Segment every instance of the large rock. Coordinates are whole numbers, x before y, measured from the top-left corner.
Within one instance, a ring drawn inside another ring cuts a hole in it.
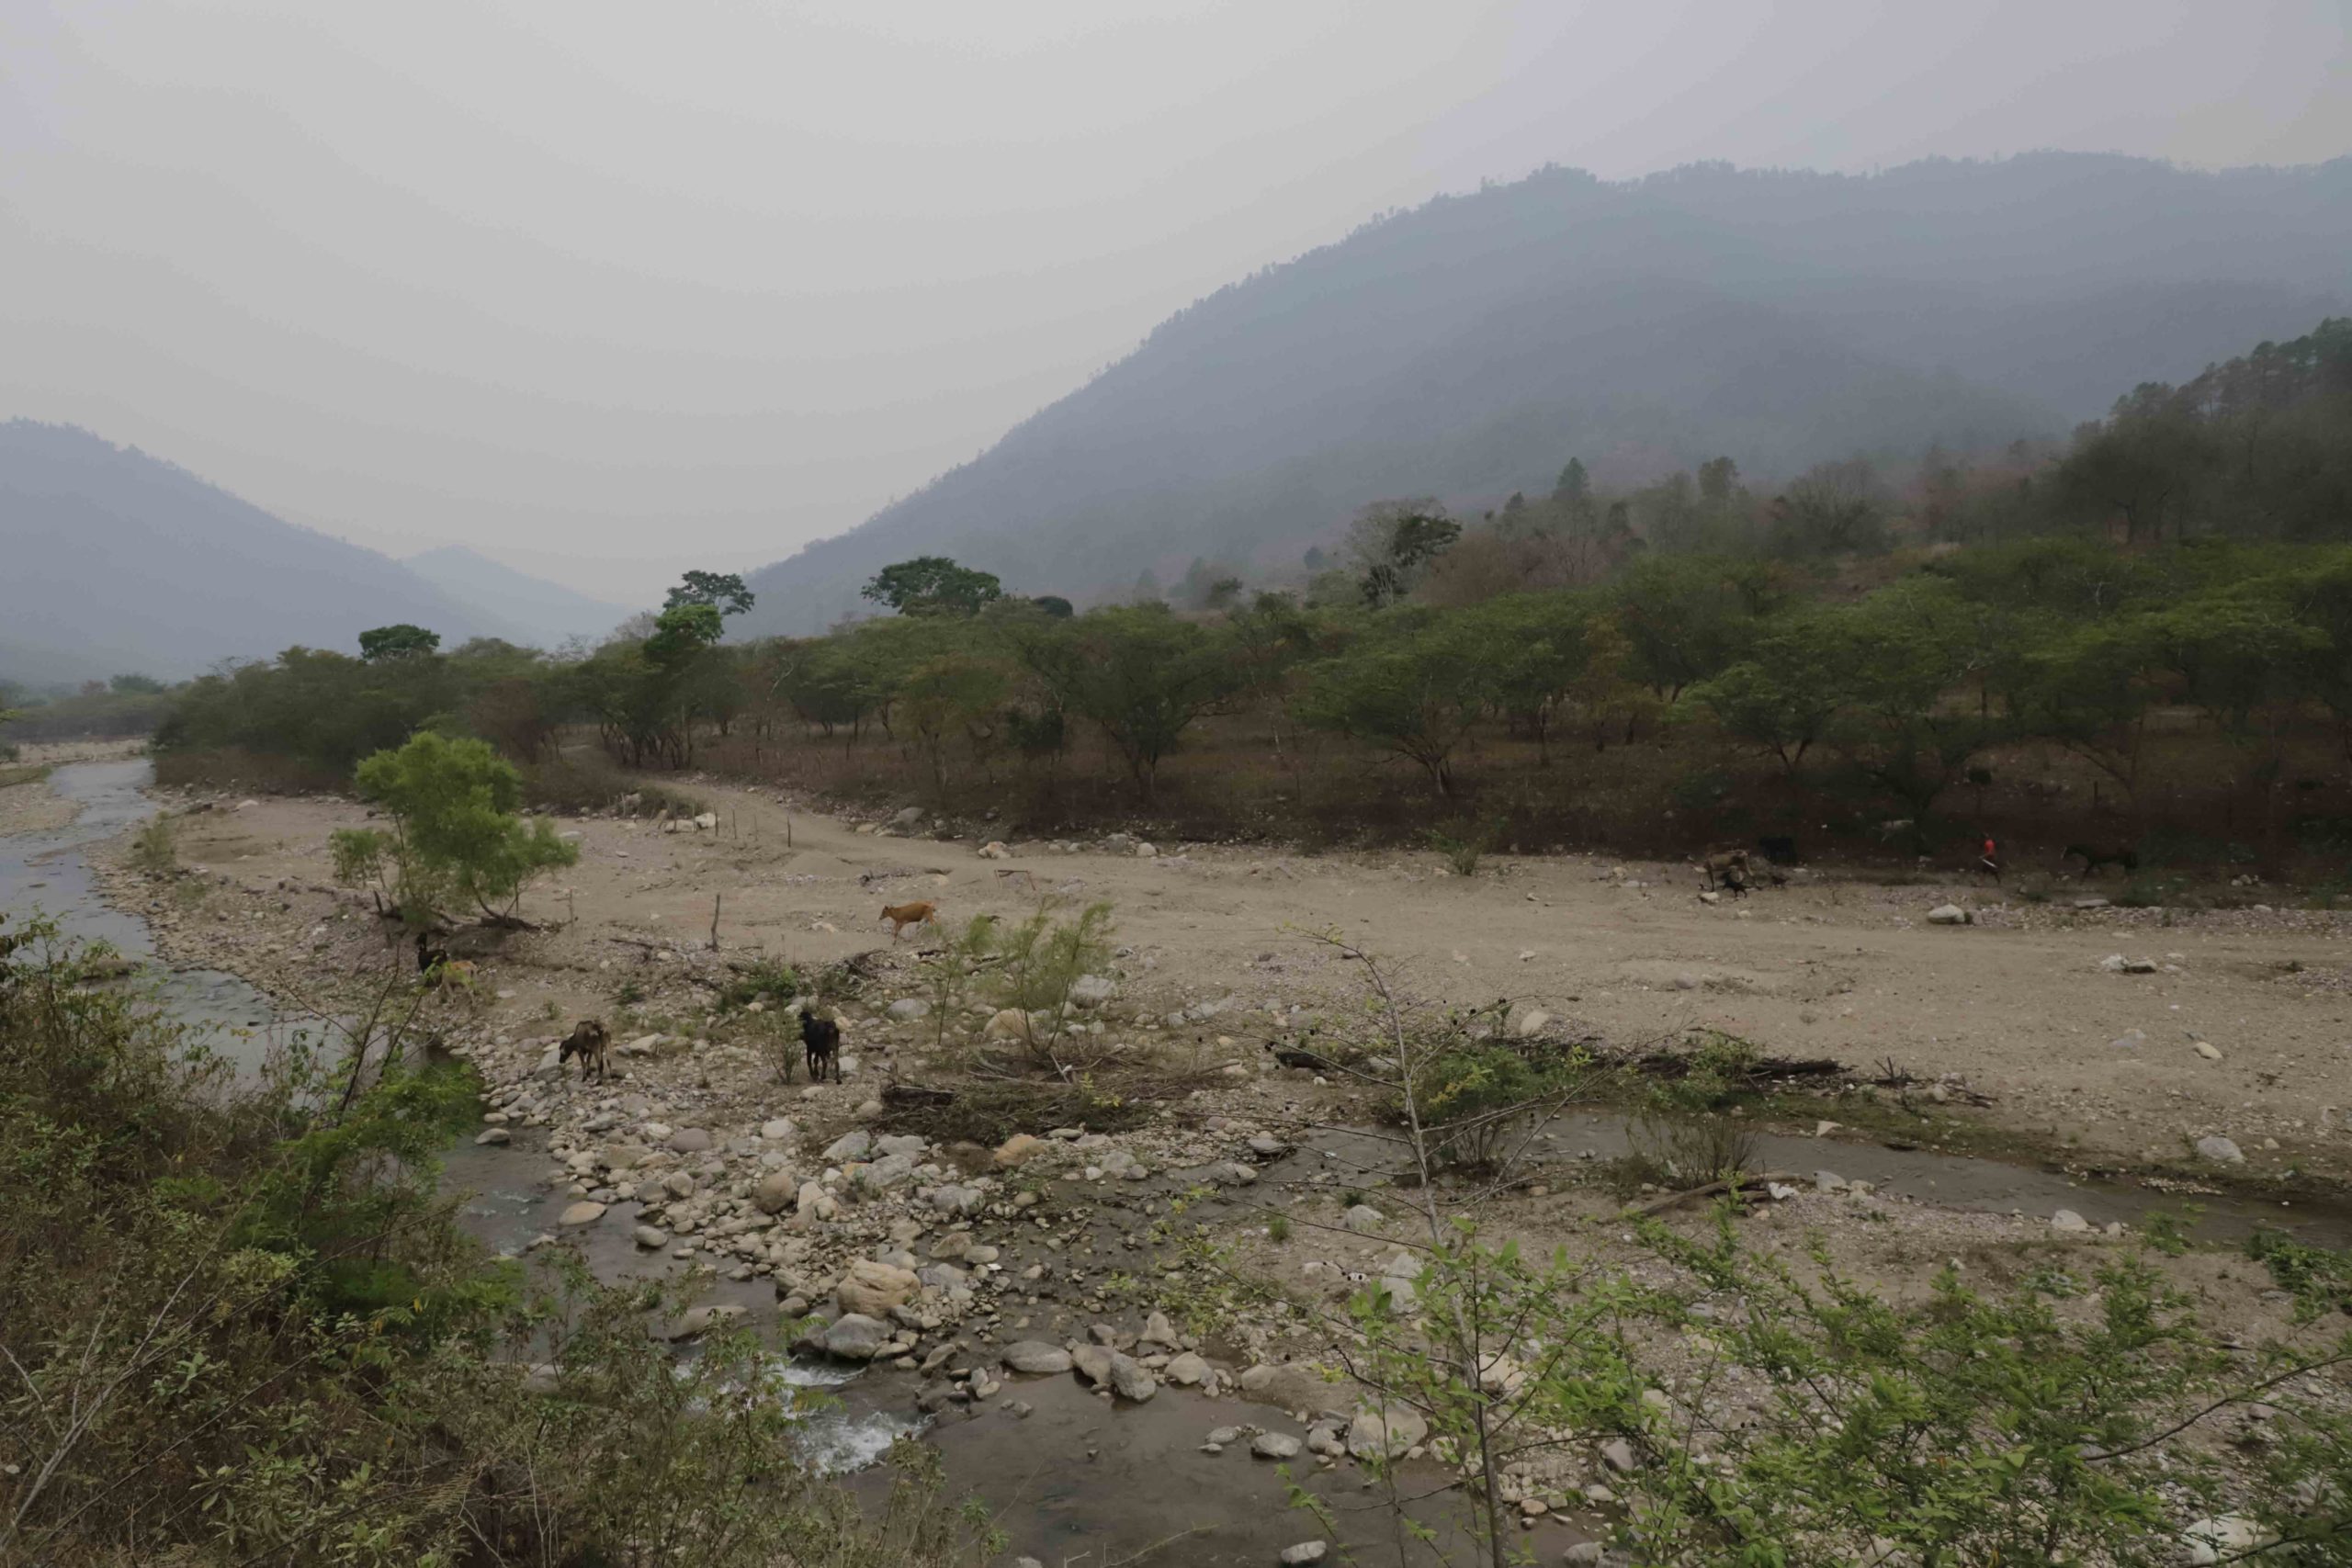
[[[2194,1149],[2200,1158],[2221,1164],[2236,1165],[2245,1163],[2245,1154],[2233,1139],[2220,1135],[2211,1135],[2198,1139]]]
[[[760,1135],[763,1140],[773,1142],[787,1142],[796,1139],[797,1129],[793,1122],[786,1118],[775,1118],[763,1122],[760,1129]]]
[[[835,1290],[835,1299],[844,1313],[883,1317],[912,1297],[921,1285],[917,1276],[909,1270],[862,1258],[852,1262],[849,1271]]]
[[[1154,1377],[1131,1358],[1114,1353],[1112,1359],[1110,1381],[1114,1393],[1121,1398],[1138,1403],[1147,1401],[1153,1397],[1159,1386]]]
[[[2223,1515],[2199,1520],[2184,1532],[2185,1561],[2191,1565],[2209,1565],[2236,1562],[2273,1543],[2278,1538],[2256,1521],[2237,1515]]]
[[[1069,998],[1076,1007],[1091,1009],[1107,1002],[1116,995],[1116,982],[1108,977],[1092,975],[1081,975],[1070,987]]]
[[[1131,1358],[1099,1345],[1085,1345],[1070,1353],[1077,1371],[1097,1387],[1108,1387],[1121,1398],[1139,1403],[1150,1399],[1157,1393],[1157,1381]]]
[[[1053,1374],[1069,1371],[1073,1365],[1072,1353],[1058,1346],[1041,1341],[1021,1341],[1007,1347],[1001,1355],[1004,1365],[1016,1371],[1032,1374]]]
[[[1358,1460],[1392,1461],[1401,1457],[1428,1436],[1428,1423],[1419,1414],[1399,1404],[1360,1412],[1350,1425],[1346,1440],[1348,1451]]]
[[[669,1237],[666,1232],[650,1224],[639,1224],[633,1228],[632,1238],[639,1247],[650,1250],[658,1249],[667,1245]]]
[[[1284,1460],[1295,1457],[1301,1450],[1303,1444],[1298,1437],[1274,1432],[1265,1432],[1254,1438],[1251,1445],[1251,1452],[1258,1457],[1277,1460]]]
[[[1026,1015],[1019,1009],[1007,1008],[1000,1010],[991,1017],[982,1032],[987,1039],[1001,1041],[1024,1039],[1027,1035],[1028,1022]]]
[[[870,1134],[863,1129],[856,1129],[842,1136],[825,1149],[822,1157],[829,1162],[838,1164],[865,1159],[872,1149],[873,1141]]]
[[[1208,1363],[1198,1354],[1187,1351],[1172,1357],[1162,1370],[1166,1382],[1174,1386],[1191,1387],[1203,1382],[1209,1374]]]
[[[1934,908],[1928,912],[1926,919],[1930,924],[1956,926],[1972,923],[1972,918],[1969,912],[1957,905],[1947,903]]]
[[[827,1353],[844,1359],[871,1360],[892,1338],[891,1329],[874,1316],[850,1312],[829,1325],[818,1337],[818,1342]]]
[[[1137,1340],[1139,1347],[1148,1349],[1155,1347],[1170,1349],[1176,1348],[1181,1343],[1177,1331],[1164,1312],[1155,1310],[1148,1314],[1147,1323]]]
[[[1410,1253],[1400,1248],[1382,1268],[1382,1284],[1388,1293],[1393,1309],[1399,1314],[1409,1314],[1419,1310],[1418,1281],[1422,1264]]]
[[[802,1223],[832,1221],[838,1211],[836,1201],[818,1181],[808,1180],[801,1184],[796,1201],[796,1214]]]
[[[888,1015],[892,1021],[905,1022],[918,1021],[928,1017],[932,1010],[932,1004],[928,999],[918,998],[902,998],[890,1003],[887,1010]]]
[[[763,1175],[753,1189],[752,1201],[761,1213],[772,1215],[779,1214],[795,1205],[800,1184],[794,1173],[786,1169],[775,1169]]]
[[[1317,1539],[1296,1543],[1283,1550],[1279,1554],[1279,1562],[1288,1568],[1300,1568],[1304,1565],[1320,1562],[1326,1556],[1328,1545],[1325,1540]]]
[[[742,1320],[746,1314],[742,1306],[731,1303],[697,1305],[684,1313],[668,1333],[667,1337],[674,1341],[698,1337],[707,1333],[724,1329]]]
[[[674,1132],[669,1140],[669,1146],[673,1152],[687,1154],[708,1152],[714,1145],[712,1135],[706,1128],[684,1128]]]
[[[605,1204],[590,1201],[581,1201],[569,1205],[559,1217],[559,1224],[566,1227],[576,1227],[590,1224],[601,1219],[606,1212]]]
[[[1106,1347],[1097,1344],[1081,1344],[1070,1351],[1073,1364],[1079,1374],[1096,1386],[1105,1385],[1110,1379],[1113,1352]]]

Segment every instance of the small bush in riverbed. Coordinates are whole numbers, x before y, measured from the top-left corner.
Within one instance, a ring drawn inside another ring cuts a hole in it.
[[[167,874],[177,868],[177,823],[172,817],[160,815],[144,823],[132,837],[130,858],[133,867],[155,874]]]
[[[766,1007],[778,1006],[804,993],[804,981],[796,968],[767,958],[753,962],[721,986],[717,998],[721,1010],[741,1009],[757,1000]]]

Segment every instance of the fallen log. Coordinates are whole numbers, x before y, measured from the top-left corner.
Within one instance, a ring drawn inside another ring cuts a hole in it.
[[[1795,1172],[1771,1171],[1739,1176],[1709,1183],[1661,1198],[1625,1212],[1628,1218],[1647,1218],[1690,1202],[1738,1190],[1760,1190],[1772,1183],[1793,1184],[1799,1179]]]

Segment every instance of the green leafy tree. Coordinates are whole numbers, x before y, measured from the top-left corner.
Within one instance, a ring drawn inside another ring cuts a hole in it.
[[[862,595],[906,615],[970,615],[1003,595],[1001,581],[995,575],[959,565],[946,557],[920,557],[884,568],[863,587]]]
[[[492,923],[520,924],[515,912],[526,884],[547,871],[576,863],[579,853],[543,816],[526,822],[516,814],[523,799],[520,774],[484,741],[418,733],[399,750],[379,752],[360,763],[356,779],[361,796],[382,808],[391,824],[388,829],[339,829],[332,839],[337,871],[348,880],[388,880],[401,919],[419,930],[435,920],[444,904],[473,904]]]
[[[723,635],[722,612],[714,604],[694,602],[673,605],[659,614],[652,634],[644,640],[644,653],[649,662],[658,668],[675,672],[702,652],[717,644]]]
[[[1228,703],[1243,687],[1248,674],[1236,660],[1230,631],[1211,629],[1176,616],[1160,604],[1098,609],[1025,642],[1021,655],[1064,708],[1096,723],[1120,753],[1147,800],[1155,799],[1158,767],[1195,721]]]
[[[438,649],[441,640],[438,634],[423,627],[408,624],[397,624],[364,631],[359,635],[358,643],[362,659],[370,663],[413,658],[433,653]]]
[[[1690,690],[1690,695],[1711,715],[1727,735],[1771,753],[1793,778],[1813,745],[1826,732],[1845,696],[1838,663],[1849,651],[1834,624],[1802,616],[1759,637],[1751,656]]]
[[[753,605],[755,595],[748,590],[741,574],[718,573],[697,570],[685,572],[680,583],[668,591],[664,609],[674,609],[694,604],[716,607],[723,616],[749,611]]]
[[[1711,556],[1647,557],[1630,566],[1613,588],[1620,626],[1632,648],[1635,673],[1670,705],[1689,685],[1714,675],[1744,654],[1758,633],[1755,565]]]
[[[165,683],[154,678],[136,673],[113,675],[108,682],[108,690],[117,694],[133,695],[160,694],[167,690]]]
[[[1980,667],[1982,613],[1939,584],[1914,580],[1817,618],[1839,714],[1829,739],[1865,777],[1908,808],[1915,843],[1924,852],[1936,799],[1964,777],[1970,761],[2006,733],[2008,716],[1945,699],[1966,684]]]
[[[979,653],[951,652],[916,666],[898,686],[898,704],[929,765],[935,786],[944,791],[947,782],[947,750],[950,739],[960,733],[969,742],[978,759],[985,760],[989,742],[994,739],[1011,692],[1011,673],[1000,660]]]
[[[1451,800],[1457,791],[1453,757],[1497,695],[1492,644],[1468,626],[1447,620],[1436,620],[1365,640],[1343,654],[1308,667],[1297,707],[1302,721],[1366,740],[1419,765],[1441,797]]]

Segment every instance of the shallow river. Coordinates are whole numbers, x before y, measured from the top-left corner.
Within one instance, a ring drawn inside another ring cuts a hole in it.
[[[1281,1411],[1168,1389],[1145,1405],[1111,1405],[1067,1378],[1010,1379],[999,1398],[969,1410],[952,1408],[925,1427],[910,1416],[920,1384],[910,1374],[796,1364],[794,1381],[830,1389],[841,1405],[810,1422],[811,1457],[873,1495],[887,1483],[873,1462],[899,1434],[920,1429],[940,1454],[951,1488],[985,1498],[1014,1551],[1073,1568],[1100,1568],[1159,1541],[1170,1542],[1148,1561],[1182,1564],[1268,1564],[1283,1546],[1324,1533],[1287,1504],[1276,1469],[1240,1451],[1200,1452],[1205,1432],[1224,1424],[1296,1429]],[[146,761],[61,765],[51,785],[82,807],[74,824],[55,833],[0,839],[0,907],[17,918],[40,910],[74,937],[107,942],[143,967],[133,979],[207,1044],[251,1070],[274,1043],[302,1025],[281,1019],[265,996],[230,974],[158,966],[145,921],[106,906],[81,852],[153,815]],[[2038,1215],[2070,1208],[2094,1225],[2133,1221],[2183,1201],[2134,1186],[1931,1152],[1764,1134],[1756,1156],[1763,1167],[1872,1181],[1884,1192],[1955,1209]],[[464,1223],[490,1247],[512,1254],[548,1231],[571,1196],[554,1182],[537,1129],[517,1129],[509,1146],[458,1145],[447,1156],[444,1179],[468,1195]],[[2234,1238],[2263,1224],[2339,1247],[2352,1241],[2352,1215],[2343,1206],[2290,1207],[2242,1199],[2201,1198],[2203,1235]],[[1352,1465],[1310,1482],[1342,1515],[1341,1538],[1365,1561],[1397,1562],[1387,1520]],[[1264,1173],[1271,1183],[1302,1181],[1320,1169],[1348,1172],[1385,1156],[1385,1144],[1328,1133]],[[583,1239],[589,1263],[606,1280],[672,1266],[634,1248],[625,1204]],[[1576,1115],[1549,1123],[1550,1157],[1623,1153],[1626,1134],[1618,1118]],[[773,1288],[760,1280],[715,1283],[707,1300],[740,1303],[762,1326],[775,1320]],[[1572,1536],[1547,1526],[1531,1544],[1551,1561]],[[1406,1561],[1435,1561],[1414,1549]]]

